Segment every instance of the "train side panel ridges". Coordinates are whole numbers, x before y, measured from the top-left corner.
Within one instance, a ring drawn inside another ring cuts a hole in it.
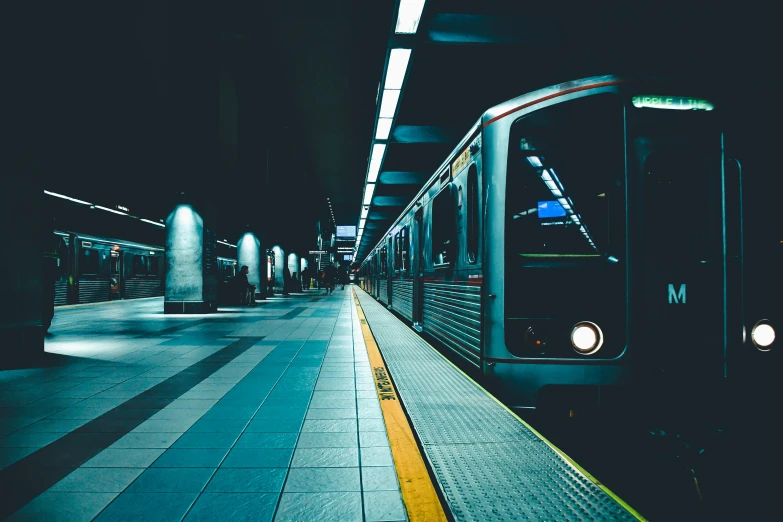
[[[422,444],[424,451],[455,520],[463,521],[480,520],[643,520],[640,515],[564,456],[437,352],[365,292],[357,290],[356,294],[406,410]]]

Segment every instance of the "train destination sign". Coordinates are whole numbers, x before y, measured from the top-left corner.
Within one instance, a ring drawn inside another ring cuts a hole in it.
[[[707,100],[696,98],[672,96],[645,95],[641,96],[634,96],[631,103],[638,108],[651,108],[681,110],[701,110],[710,111],[714,109],[713,104]]]

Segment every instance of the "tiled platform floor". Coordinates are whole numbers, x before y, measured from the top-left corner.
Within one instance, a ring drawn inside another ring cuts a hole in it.
[[[267,302],[257,308],[233,308],[208,316],[163,316],[161,299],[121,302],[58,310],[46,348],[52,360],[48,367],[0,372],[0,490],[3,495],[0,517],[15,520],[146,520],[289,520],[390,521],[407,519],[352,295],[348,289],[329,296],[314,290],[306,295]]]

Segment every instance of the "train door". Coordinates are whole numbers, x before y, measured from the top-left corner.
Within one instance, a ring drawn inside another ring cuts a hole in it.
[[[413,275],[413,319],[414,327],[420,328],[420,324],[422,320],[423,282],[422,282],[424,266],[423,256],[424,250],[423,245],[424,241],[423,218],[423,208],[419,208],[414,215],[414,222],[412,238],[414,244],[415,254],[412,261]]]
[[[386,269],[387,274],[383,283],[386,285],[387,293],[387,306],[391,309],[392,299],[392,279],[395,268],[394,263],[394,246],[392,242],[392,237],[390,236],[387,240],[386,257],[387,271]]]
[[[632,109],[629,115],[630,181],[636,185],[635,200],[637,211],[631,230],[632,238],[631,309],[631,333],[636,373],[642,381],[657,384],[656,393],[647,395],[656,404],[681,404],[685,411],[699,404],[715,403],[713,394],[720,389],[726,374],[726,359],[729,330],[735,330],[728,319],[726,291],[739,277],[739,260],[727,256],[725,237],[727,229],[724,186],[723,139],[712,114],[704,112],[648,109]]]
[[[110,253],[110,284],[111,300],[114,300],[123,298],[122,285],[122,260],[125,253],[116,249],[112,249]]]

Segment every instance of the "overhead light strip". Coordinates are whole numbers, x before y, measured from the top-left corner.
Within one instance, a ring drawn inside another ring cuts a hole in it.
[[[411,49],[400,48],[396,48],[391,50],[385,78],[384,89],[389,89],[400,90],[402,87],[411,53]]]
[[[121,211],[116,210],[101,206],[97,205],[93,205],[95,206],[95,208],[106,211],[125,216],[126,216],[130,215],[126,213]]]
[[[382,97],[381,106],[379,114],[379,117],[384,118],[393,118],[395,114],[397,105],[401,91],[397,89],[384,89]]]
[[[395,33],[400,34],[416,34],[426,0],[401,0],[396,23]]]
[[[45,194],[64,199],[81,204],[86,205],[92,205],[92,203],[76,199],[71,197],[56,193],[45,190],[44,191]]]
[[[390,136],[411,57],[412,50],[407,48],[395,48],[390,50],[387,65],[382,83],[383,87],[382,92],[379,85],[380,106],[377,115],[374,140],[383,141],[388,140]],[[382,166],[386,149],[386,143],[373,143],[371,158],[368,166],[363,198],[363,207],[361,212],[359,232],[356,242],[357,251],[361,242],[361,232],[369,211],[369,207]],[[426,0],[400,0],[394,30],[395,34],[416,34],[420,22]]]
[[[128,213],[102,206],[93,204],[88,202],[57,193],[46,190],[43,190],[44,194],[78,203],[83,205],[87,205],[98,209],[116,214],[138,219],[141,221],[165,228],[165,224],[132,215]]]

